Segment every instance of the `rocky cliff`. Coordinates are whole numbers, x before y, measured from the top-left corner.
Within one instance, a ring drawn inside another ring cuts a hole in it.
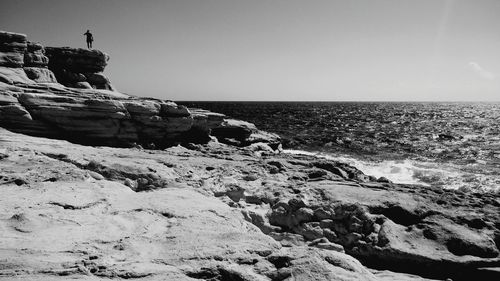
[[[109,59],[109,55],[97,50],[76,49],[65,47],[44,47],[40,44],[28,42],[25,35],[7,32],[0,32],[0,126],[16,132],[54,138],[60,138],[84,144],[130,147],[136,145],[140,145],[152,148],[163,148],[178,143],[203,143],[209,141],[211,131],[223,141],[239,145],[247,145],[254,142],[265,141],[275,145],[279,144],[279,139],[276,135],[264,134],[252,125],[241,121],[225,120],[224,115],[201,110],[190,110],[171,101],[132,97],[115,91],[109,80],[103,73]]]
[[[0,280],[118,280],[134,278],[140,280],[271,280],[408,280],[489,280],[498,280],[500,276],[500,200],[496,194],[462,192],[422,186],[397,184],[370,176],[347,164],[313,157],[280,153],[269,147],[280,143],[277,135],[259,131],[253,124],[201,109],[189,109],[165,100],[132,97],[112,90],[88,78],[103,71],[109,57],[100,52],[65,48],[44,48],[38,44],[28,43],[24,35],[2,32],[0,36],[0,179]],[[66,85],[30,74],[31,68],[65,81]],[[165,148],[159,151],[144,148]]]
[[[65,86],[78,88],[114,90],[114,88],[108,78],[103,73],[109,59],[108,55],[98,50],[77,49],[66,47],[62,48],[46,47],[46,53],[49,59],[49,69],[55,73],[57,80]]]

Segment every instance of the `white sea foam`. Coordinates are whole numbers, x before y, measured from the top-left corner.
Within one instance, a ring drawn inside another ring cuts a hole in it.
[[[285,153],[296,154],[309,155],[331,160],[342,162],[353,166],[364,172],[365,174],[377,177],[385,177],[396,183],[415,184],[439,186],[449,189],[469,189],[485,191],[500,191],[500,178],[493,175],[486,175],[461,171],[457,166],[429,161],[420,161],[408,159],[406,160],[395,160],[373,161],[362,160],[349,155],[338,155],[323,153],[319,153],[297,150],[284,150]]]

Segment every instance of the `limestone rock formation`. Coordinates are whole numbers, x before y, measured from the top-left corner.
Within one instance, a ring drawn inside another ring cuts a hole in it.
[[[46,68],[38,67],[23,67],[24,71],[29,79],[39,83],[56,83],[57,81],[55,76],[53,72]]]
[[[48,59],[45,55],[44,47],[40,44],[38,43],[28,42],[27,45],[27,49],[25,53],[24,54],[24,66],[27,67],[47,67],[48,63]]]
[[[431,187],[398,184],[370,176],[347,164],[308,156],[279,153],[279,136],[259,131],[253,124],[227,118],[221,114],[180,106],[171,101],[135,97],[104,89],[78,89],[51,82],[35,72],[45,69],[47,60],[40,45],[28,43],[25,35],[0,32],[0,128],[0,237],[0,280],[93,280],[97,278],[153,280],[423,280],[430,278],[461,280],[500,280],[500,203],[498,195],[445,190]],[[102,52],[65,48],[47,48],[48,66],[69,85],[101,88],[106,79],[100,76],[109,58]],[[16,133],[68,140],[72,142],[27,136]]]
[[[24,70],[28,78],[38,83],[57,83],[56,77],[52,71],[48,69],[48,58],[45,54],[44,48],[41,44],[37,43],[28,42],[26,51],[24,54]]]
[[[269,144],[272,148],[277,149],[280,143],[280,137],[275,134],[258,130],[254,124],[240,120],[230,119],[226,119],[218,125],[212,128],[212,135],[216,136],[220,141],[229,144],[240,146],[246,146],[253,143],[264,142]]]
[[[25,136],[0,129],[0,185],[2,192],[0,199],[0,257],[9,257],[0,259],[0,280],[95,280],[101,278],[108,280],[136,279],[143,280],[365,280],[418,280],[413,276],[385,272],[380,278],[354,258],[338,250],[304,245],[283,247],[282,243],[265,234],[245,218],[244,212],[261,205],[244,203],[246,194],[238,204],[230,199],[226,204],[225,197],[216,198],[211,193],[215,188],[226,189],[230,183],[244,185],[242,175],[258,168],[259,182],[271,180],[275,177],[260,170],[261,158],[248,153],[248,148],[236,148],[214,142],[192,151],[179,146],[160,151],[82,146],[63,141]]]
[[[55,74],[59,82],[68,87],[83,88],[89,88],[111,90],[113,91],[114,89],[109,80],[103,73],[109,59],[108,55],[98,50],[91,50],[79,48],[78,49],[66,47],[46,47],[46,53],[49,58],[49,67]]]
[[[140,145],[150,148],[162,148],[178,143],[205,143],[209,141],[212,130],[216,131],[221,124],[226,124],[224,115],[196,109],[191,111],[170,101],[132,97],[116,92],[103,72],[109,58],[107,54],[97,50],[76,49],[67,47],[60,48],[50,47],[45,48],[40,44],[28,42],[25,35],[0,31],[0,126],[14,131],[33,135],[64,139],[85,144],[129,147]],[[234,139],[246,145],[257,142],[279,143],[279,136],[260,132],[253,125],[250,135],[241,136],[238,125],[232,125],[232,131],[221,136],[221,140]],[[244,122],[239,125],[245,131],[250,125]],[[269,137],[267,138],[251,138],[251,134]]]
[[[465,280],[471,276],[484,280],[496,280],[494,267],[498,267],[498,203],[496,198],[487,194],[483,196],[420,187],[371,182],[366,183],[341,180],[330,171],[322,181],[299,176],[307,165],[313,166],[314,159],[298,156],[274,154],[254,156],[249,148],[237,148],[213,143],[190,150],[180,147],[154,152],[138,149],[97,148],[76,145],[62,141],[23,136],[0,129],[0,184],[2,188],[0,225],[3,236],[0,253],[11,258],[0,262],[0,278],[42,279],[52,276],[56,281],[69,277],[127,277],[178,280],[202,279],[225,280],[283,280],[292,276],[298,280],[338,280],[426,280],[411,275],[368,270],[353,258],[341,253],[345,251],[368,265],[385,270],[402,270],[442,279]],[[281,167],[277,173],[271,173],[268,166]],[[455,204],[453,210],[445,204]]]
[[[29,78],[28,77],[24,69],[22,68],[16,68],[0,66],[0,83],[11,84],[30,84],[35,82]]]
[[[27,48],[27,39],[26,35],[17,33],[8,32],[0,31],[0,66],[5,67],[9,67],[18,68],[23,66],[24,62],[24,54]]]
[[[2,115],[0,125],[11,130],[39,136],[47,136],[67,139],[79,143],[116,146],[133,146],[134,143],[146,145],[153,144],[159,147],[164,147],[176,142],[197,141],[184,138],[184,134],[191,130],[193,119],[186,107],[179,107],[175,103],[158,100],[135,99],[126,96],[115,98],[111,94],[62,89],[64,91],[58,91],[54,89],[32,91],[35,89],[28,87],[11,87],[1,92],[0,111]]]
[[[48,59],[44,54],[44,49],[41,44],[33,43],[27,41],[26,35],[22,34],[0,31],[0,82],[11,84],[16,83],[31,83],[32,81],[40,83],[53,83],[57,82],[54,75],[47,67],[48,63]]]
[[[310,200],[299,201],[290,195],[288,203],[284,198],[274,204],[268,214],[270,226],[278,226],[280,232],[301,234],[307,242],[324,236],[328,241],[342,245],[346,252],[358,258],[367,265],[386,269],[390,267],[409,272],[435,277],[446,278],[453,272],[453,280],[462,276],[472,276],[482,267],[500,267],[498,216],[500,206],[494,196],[486,194],[481,198],[458,192],[442,192],[436,189],[409,186],[387,185],[377,183],[351,184],[339,183],[326,180],[308,184],[309,191],[302,195]],[[442,197],[458,201],[451,209],[448,205],[454,202],[436,204]],[[483,208],[473,208],[475,200],[480,200]],[[471,227],[473,221],[478,223],[475,227]]]
[[[104,91],[82,90],[53,86],[42,88],[29,84],[10,86],[0,84],[0,126],[13,131],[33,135],[64,139],[83,144],[128,147],[139,145],[151,148],[163,148],[179,143],[204,143],[209,141],[211,131],[216,130],[225,119],[223,115],[214,113],[197,111],[194,115],[185,107],[179,106],[173,102],[154,99],[135,98],[114,92]],[[267,142],[271,144],[279,143],[279,137],[272,136],[266,139],[260,138],[252,142]],[[251,144],[252,140],[242,139],[247,144]],[[241,136],[235,131],[235,138]],[[256,128],[254,134],[260,134]]]
[[[15,83],[31,83],[31,80],[26,75],[22,68],[24,61],[24,54],[27,49],[27,42],[26,35],[22,34],[0,31],[0,82],[11,84]]]

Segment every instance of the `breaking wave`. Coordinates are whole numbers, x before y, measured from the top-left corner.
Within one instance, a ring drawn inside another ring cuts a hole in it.
[[[313,154],[349,163],[367,173],[378,177],[383,176],[395,182],[424,184],[453,189],[465,189],[479,191],[500,191],[500,103],[461,102],[294,102],[198,102],[187,106],[204,108],[256,124],[258,128],[279,134],[282,138],[283,147],[299,151],[319,152]]]
[[[430,186],[437,186],[449,189],[453,189],[500,192],[500,178],[496,175],[490,175],[482,173],[476,169],[478,165],[474,163],[467,165],[468,171],[464,171],[462,166],[455,165],[447,163],[440,163],[431,161],[403,160],[394,160],[372,161],[361,159],[348,155],[338,155],[321,152],[311,152],[299,150],[284,150],[285,153],[295,154],[310,155],[330,160],[346,163],[355,167],[367,174],[377,177],[385,177],[396,183],[413,184],[418,184]]]

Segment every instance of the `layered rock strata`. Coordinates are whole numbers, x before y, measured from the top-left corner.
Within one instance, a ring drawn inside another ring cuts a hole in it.
[[[168,280],[428,280],[408,274],[417,274],[427,278],[462,280],[498,280],[500,269],[500,200],[496,194],[450,191],[429,187],[394,184],[386,179],[368,176],[350,165],[308,156],[280,154],[274,150],[280,142],[276,135],[258,131],[251,123],[227,119],[224,115],[197,109],[189,110],[170,101],[133,97],[109,90],[75,89],[56,83],[41,83],[27,77],[24,66],[43,68],[46,60],[39,45],[27,43],[24,35],[0,33],[0,126],[10,130],[0,129],[0,233],[0,258],[0,274],[0,279],[11,280],[123,279]],[[59,66],[73,73],[99,73],[105,66],[106,57],[95,52],[95,59],[85,63],[80,51],[63,49]],[[129,149],[83,146],[63,141],[24,136],[10,131],[39,136],[64,139],[83,144],[135,147]],[[143,148],[168,148],[164,150],[147,150]],[[229,145],[213,141],[213,136]],[[169,147],[177,143],[185,145]]]
[[[221,114],[195,110],[193,114],[185,106],[179,106],[173,102],[155,99],[135,98],[114,92],[72,89],[54,85],[44,88],[31,84],[19,85],[14,86],[0,85],[0,126],[13,131],[32,135],[63,139],[78,143],[92,145],[103,145],[123,147],[132,147],[138,145],[150,148],[163,148],[179,143],[207,143],[210,139],[210,133],[228,122],[236,122],[226,118]],[[280,140],[277,135],[262,133],[254,127],[250,130],[247,138],[242,139],[236,131],[232,139],[241,139],[242,143],[247,144],[258,142],[267,142],[276,147]],[[254,138],[255,135],[267,137],[267,140],[262,138]],[[248,130],[245,126],[242,130]],[[225,141],[225,137],[220,140]]]
[[[55,73],[57,80],[65,86],[77,88],[114,90],[114,88],[107,77],[103,73],[109,59],[108,55],[98,50],[78,49],[66,47],[46,47],[46,53],[49,59],[49,68]]]
[[[24,66],[23,68],[28,78],[38,83],[57,83],[56,77],[52,71],[48,69],[48,63],[49,61],[47,56],[45,56],[45,52],[44,48],[41,44],[37,43],[28,42],[26,51],[24,54]]]
[[[108,60],[109,56],[98,50],[44,47],[39,44],[27,42],[25,35],[0,31],[0,126],[13,131],[39,136],[64,139],[83,144],[128,147],[139,145],[150,148],[163,148],[178,143],[205,143],[209,141],[211,131],[232,121],[226,121],[225,115],[199,110],[189,111],[186,107],[177,105],[173,102],[156,99],[138,98],[116,92],[103,72]],[[255,138],[250,135],[268,136],[267,142],[278,144],[280,138],[276,135],[261,133],[257,128],[242,123],[241,129],[248,133],[242,136],[234,124],[232,133],[221,136],[221,141],[230,142],[236,140],[243,145],[263,141],[263,138]]]
[[[26,35],[22,34],[0,31],[0,66],[6,67],[19,68],[24,65],[24,54],[27,49],[27,40]]]
[[[55,76],[48,68],[48,59],[45,55],[43,45],[36,43],[28,42],[26,35],[22,34],[0,31],[0,82],[11,84],[16,83],[30,83],[34,82],[41,83],[53,83],[57,82]]]
[[[24,64],[24,54],[27,49],[27,42],[26,35],[22,34],[0,31],[0,82],[11,84],[16,83],[32,83],[22,68]]]

